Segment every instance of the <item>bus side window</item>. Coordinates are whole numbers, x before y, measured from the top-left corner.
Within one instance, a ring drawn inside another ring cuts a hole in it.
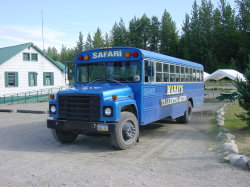
[[[163,69],[162,65],[164,65],[160,62],[156,62],[156,82],[163,82],[162,77],[162,73]]]
[[[145,82],[149,82],[150,80],[150,65],[148,60],[145,60],[144,63],[144,70],[145,78],[144,76]]]
[[[185,82],[189,82],[189,68],[185,67]]]
[[[154,63],[151,61],[145,60],[144,63],[145,61],[144,67],[144,71],[145,75],[144,80],[145,78],[145,82],[154,82]]]
[[[196,82],[196,69],[192,69],[193,71],[192,75],[193,79],[193,82]]]
[[[200,70],[197,70],[196,77],[197,82],[200,82]]]
[[[163,69],[164,73],[163,78],[163,82],[169,82],[169,64],[163,64]]]
[[[176,66],[176,73],[175,78],[176,76],[176,82],[180,82],[180,66]]]
[[[201,71],[201,75],[200,73],[201,78],[200,79],[202,83],[204,80],[203,81],[204,77],[204,73],[202,69]]]
[[[181,82],[185,82],[185,68],[181,66]]]
[[[193,68],[188,68],[189,70],[189,81],[192,82],[193,82],[192,69]]]
[[[175,82],[175,65],[170,65],[170,82]]]

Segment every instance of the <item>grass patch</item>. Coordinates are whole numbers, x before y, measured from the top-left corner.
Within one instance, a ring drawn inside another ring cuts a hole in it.
[[[229,104],[225,109],[225,127],[232,130],[239,130],[243,129],[243,130],[247,127],[246,123],[236,116],[244,112],[246,111],[240,107],[239,104]]]
[[[250,129],[245,128],[247,127],[246,122],[242,121],[241,119],[236,116],[246,111],[237,104],[230,104],[232,105],[228,105],[225,109],[225,116],[224,114],[225,120],[225,127],[229,129],[236,137],[236,142],[238,146],[240,153],[246,155],[250,157]]]

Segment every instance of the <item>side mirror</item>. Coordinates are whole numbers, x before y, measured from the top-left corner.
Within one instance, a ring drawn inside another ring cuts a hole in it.
[[[66,61],[68,62],[65,62],[65,84],[70,85],[74,83],[74,62],[70,61]]]

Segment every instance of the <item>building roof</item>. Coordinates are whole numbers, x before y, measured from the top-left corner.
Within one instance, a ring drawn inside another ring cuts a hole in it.
[[[237,79],[237,78],[243,81],[247,81],[246,80],[243,74],[235,70],[229,69],[220,69],[216,71],[205,78],[204,81],[213,80],[218,80],[222,79],[226,77],[233,80]]]
[[[15,45],[17,46],[12,46],[8,47],[0,48],[0,65],[7,61],[8,60],[22,51],[28,47],[32,46],[34,48],[43,55],[50,61],[55,65],[62,71],[65,71],[65,67],[62,63],[58,61],[54,61],[52,58],[47,55],[39,48],[32,43],[24,43],[26,44]]]
[[[203,76],[204,80],[211,74],[204,72],[203,71]]]

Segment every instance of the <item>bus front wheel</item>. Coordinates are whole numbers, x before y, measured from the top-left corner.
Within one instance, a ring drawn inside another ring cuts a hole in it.
[[[138,138],[139,134],[139,129],[138,122],[136,117],[133,113],[124,111],[126,112],[121,112],[120,120],[119,121],[115,128],[115,131],[111,136],[112,145],[117,148],[123,150],[131,148],[134,146]]]
[[[65,144],[65,143],[69,143],[74,142],[78,135],[79,134],[76,134],[72,132],[65,131],[61,130],[53,129],[51,130],[52,132],[52,134],[55,139],[59,142]]]
[[[179,123],[183,123],[186,124],[190,122],[192,117],[192,105],[190,101],[187,102],[187,107],[185,112],[184,115],[177,118],[176,117],[176,121]]]

